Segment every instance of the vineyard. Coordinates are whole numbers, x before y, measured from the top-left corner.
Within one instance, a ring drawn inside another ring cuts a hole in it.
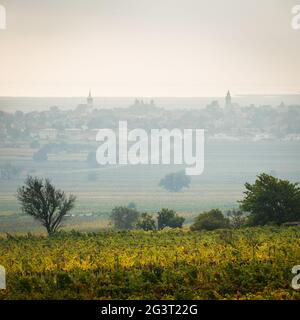
[[[193,232],[185,230],[165,230],[158,232],[147,232],[139,231],[125,232],[107,231],[83,234],[76,232],[61,233],[51,238],[29,235],[21,237],[8,236],[0,240],[0,264],[7,269],[7,290],[0,290],[0,299],[300,299],[300,293],[291,287],[293,265],[300,265],[300,227],[285,228],[265,227],[234,230],[220,230],[212,232]]]

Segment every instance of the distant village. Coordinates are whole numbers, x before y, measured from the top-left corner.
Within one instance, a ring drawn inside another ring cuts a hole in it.
[[[229,91],[224,98],[224,105],[219,105],[218,101],[213,101],[202,109],[184,109],[168,110],[158,107],[153,100],[146,101],[137,98],[128,108],[103,109],[95,104],[91,92],[87,95],[86,103],[80,104],[72,110],[64,111],[57,106],[50,107],[48,111],[23,113],[22,111],[17,111],[12,114],[0,110],[0,140],[1,146],[13,145],[17,143],[29,144],[33,147],[53,143],[63,142],[73,144],[94,142],[98,130],[102,128],[116,128],[119,120],[126,120],[130,127],[148,130],[152,128],[178,128],[205,129],[207,138],[218,140],[238,140],[245,139],[257,141],[262,140],[300,140],[300,105],[286,105],[282,103],[277,106],[240,106],[234,102]]]

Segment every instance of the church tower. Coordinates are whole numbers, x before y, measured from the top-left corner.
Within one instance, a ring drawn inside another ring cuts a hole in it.
[[[93,106],[93,98],[91,94],[91,89],[89,92],[89,96],[87,98],[87,106],[90,108],[94,107]]]
[[[227,109],[228,108],[232,107],[232,101],[230,91],[228,91],[225,99],[226,103],[225,105]]]

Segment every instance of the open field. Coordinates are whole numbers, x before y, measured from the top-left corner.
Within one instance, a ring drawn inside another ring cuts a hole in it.
[[[9,213],[0,215],[1,224],[0,225],[0,236],[4,236],[6,234],[21,235],[25,235],[29,233],[36,235],[46,235],[46,230],[36,221],[31,217]],[[110,227],[108,218],[99,216],[76,216],[74,217],[68,217],[65,223],[63,223],[62,229],[65,231],[76,230],[86,232],[86,231],[95,232],[100,230],[109,228]]]
[[[19,208],[15,195],[18,187],[22,185],[27,174],[50,178],[54,184],[67,192],[72,192],[77,196],[78,200],[72,214],[79,216],[92,215],[98,225],[99,219],[103,219],[102,225],[106,225],[109,213],[114,206],[126,205],[130,202],[134,202],[140,211],[156,212],[163,207],[171,208],[184,215],[188,224],[192,222],[194,216],[205,209],[219,208],[225,211],[237,206],[237,201],[241,199],[245,181],[253,182],[257,174],[265,172],[294,181],[300,181],[300,142],[270,141],[248,142],[225,142],[207,141],[205,151],[205,170],[201,176],[192,177],[192,182],[190,188],[178,193],[170,193],[157,186],[160,180],[165,174],[183,169],[183,166],[165,165],[153,166],[122,166],[98,168],[94,169],[88,166],[82,153],[51,155],[48,161],[40,163],[35,162],[31,159],[32,149],[18,148],[0,149],[0,164],[4,164],[9,159],[12,165],[22,168],[21,178],[10,180],[0,180],[0,232],[16,232],[41,231],[36,224],[31,228],[28,219],[20,215]],[[70,218],[66,223],[67,228],[72,228],[74,224]],[[89,180],[88,175],[96,175],[96,181]]]
[[[52,238],[30,236],[24,237],[12,237],[0,239],[0,263],[7,269],[7,290],[0,292],[0,299],[300,299],[300,294],[290,286],[293,276],[291,269],[300,262],[300,227],[285,228],[266,227],[236,230],[220,230],[212,232],[192,232],[185,230],[168,230],[152,232],[135,231],[131,232],[116,232],[110,231],[98,233],[80,234],[75,232],[60,234]]]

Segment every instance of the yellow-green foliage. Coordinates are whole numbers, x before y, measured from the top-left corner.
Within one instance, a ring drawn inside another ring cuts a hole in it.
[[[212,232],[193,232],[181,230],[166,230],[158,232],[133,231],[129,232],[103,232],[96,234],[63,233],[51,238],[32,236],[0,239],[0,264],[7,269],[7,290],[0,290],[0,299],[208,299],[300,299],[300,293],[291,288],[292,275],[291,270],[294,265],[300,264],[300,228],[279,228],[267,227],[238,230],[220,230]]]

